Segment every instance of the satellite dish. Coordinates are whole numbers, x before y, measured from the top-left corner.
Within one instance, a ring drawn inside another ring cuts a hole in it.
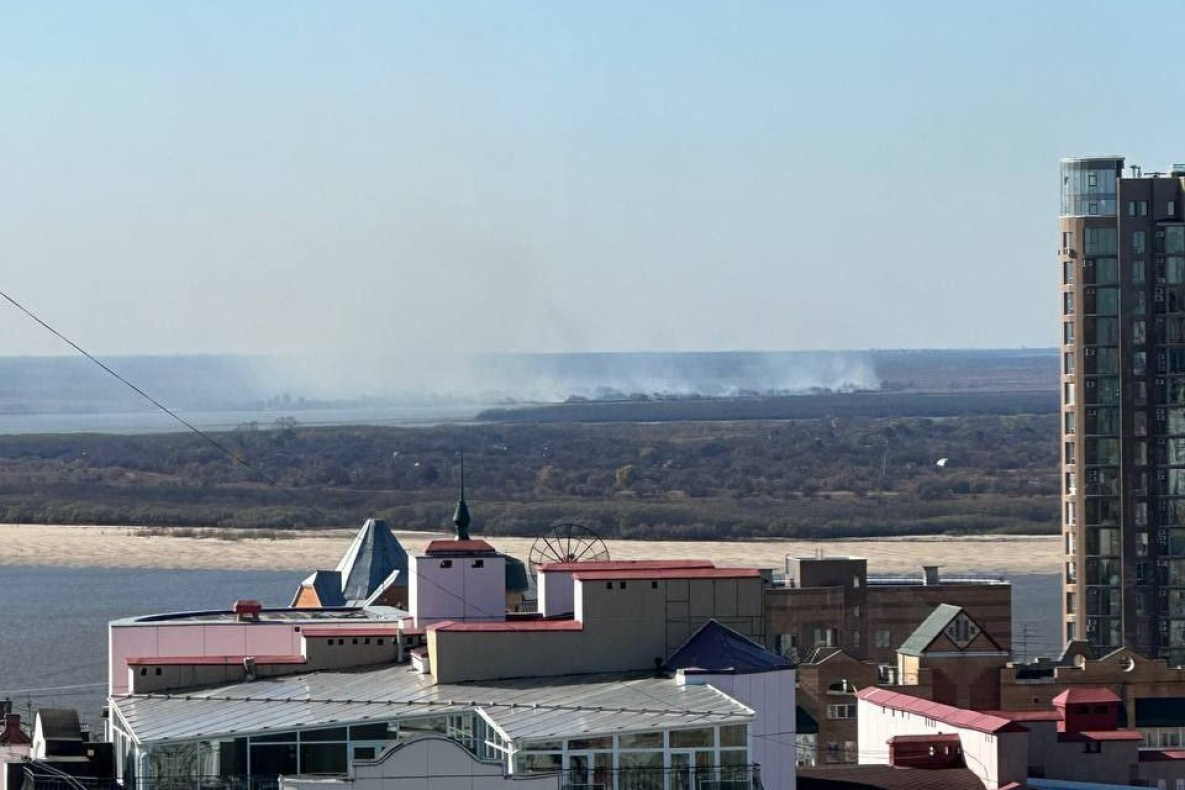
[[[935,465],[939,467],[945,467],[949,461],[948,457],[944,457],[937,460]]]
[[[536,575],[541,564],[605,561],[610,559],[609,551],[604,541],[591,529],[575,523],[561,523],[555,525],[547,532],[536,538],[529,552],[529,567],[532,575]]]

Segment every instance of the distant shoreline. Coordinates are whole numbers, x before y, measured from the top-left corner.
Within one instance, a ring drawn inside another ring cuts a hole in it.
[[[166,568],[291,571],[296,575],[335,566],[355,533],[353,529],[299,530],[246,530],[230,528],[210,530],[210,537],[181,537],[195,530],[171,528],[0,524],[0,566],[131,568]],[[870,574],[900,574],[920,577],[921,564],[936,564],[945,575],[986,575],[1053,574],[1060,571],[1061,545],[1059,536],[993,536],[965,537],[925,536],[866,540],[786,541],[767,539],[748,541],[664,541],[606,540],[613,559],[708,558],[723,566],[754,566],[783,569],[786,556],[847,555],[868,558]],[[491,536],[487,538],[500,551],[527,560],[533,538]],[[443,533],[397,530],[396,534],[409,552],[419,551],[429,540],[452,537]]]

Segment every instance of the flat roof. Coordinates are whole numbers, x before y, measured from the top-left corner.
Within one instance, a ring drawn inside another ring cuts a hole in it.
[[[231,665],[242,666],[245,659],[250,658],[254,659],[256,663],[261,665],[272,664],[302,664],[307,660],[301,655],[256,655],[246,654],[240,655],[167,656],[141,656],[127,658],[126,663],[130,666],[150,666]]]
[[[494,547],[486,541],[478,539],[468,540],[434,540],[428,543],[424,551],[426,556],[433,556],[445,554],[480,555],[487,555],[496,553]]]
[[[110,698],[114,723],[140,744],[200,740],[478,711],[512,740],[552,740],[560,738],[746,723],[752,719],[753,710],[709,686],[679,684],[673,679],[653,677],[652,673],[627,673],[518,679],[441,685],[405,664],[362,670],[314,672],[173,693],[118,695]]]
[[[698,568],[674,568],[650,570],[617,570],[578,572],[574,574],[574,579],[584,581],[609,580],[638,580],[726,578],[746,578],[761,577],[761,572],[757,569],[700,567]]]
[[[711,568],[716,566],[709,560],[625,560],[620,561],[557,562],[540,564],[537,568],[540,572],[573,571],[583,572],[617,570],[656,570],[674,568]]]
[[[258,622],[290,623],[294,624],[315,623],[321,624],[342,623],[391,622],[410,617],[408,612],[392,607],[371,607],[312,609],[276,608],[264,608],[258,614]],[[240,615],[228,610],[207,610],[182,612],[162,613],[117,619],[109,623],[114,626],[196,623],[208,624],[241,622]]]
[[[543,631],[583,631],[583,624],[574,620],[552,620],[534,619],[534,620],[467,622],[443,621],[427,625],[425,630],[432,630],[454,632],[520,632]]]
[[[1006,710],[989,710],[981,712],[983,713],[1007,719],[1014,722],[1052,721],[1051,722],[1061,721],[1063,717],[1059,711],[1055,710],[1007,711]]]

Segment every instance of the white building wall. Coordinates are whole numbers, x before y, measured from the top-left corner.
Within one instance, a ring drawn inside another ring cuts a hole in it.
[[[572,571],[546,571],[539,574],[539,587],[538,591],[539,601],[539,609],[545,617],[550,617],[575,612],[574,580]]]
[[[958,727],[916,714],[887,708],[861,698],[858,702],[858,751],[860,764],[889,764],[889,738],[902,735],[959,734],[966,765],[984,783],[986,790],[997,790],[1002,785],[1015,781],[1022,782],[1026,780],[1028,751],[1027,733],[1013,733],[993,734]]]
[[[506,604],[505,558],[498,556],[435,555],[410,557],[409,608],[418,626],[447,619],[460,622],[505,619]]]
[[[680,674],[680,681],[690,685],[709,685],[754,710],[754,720],[750,723],[748,745],[750,760],[760,766],[763,786],[770,789],[794,788],[796,784],[796,673],[794,668],[776,671],[746,674]]]
[[[504,776],[502,763],[482,762],[457,743],[444,737],[428,736],[396,745],[371,762],[355,762],[353,778],[346,781],[296,777],[282,778],[281,790],[432,790],[558,790],[561,777],[557,774],[517,777]]]

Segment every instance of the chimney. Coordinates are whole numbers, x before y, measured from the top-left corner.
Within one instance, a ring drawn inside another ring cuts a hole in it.
[[[923,576],[923,584],[926,586],[934,586],[940,584],[939,570],[939,566],[935,565],[927,565],[922,566]]]
[[[233,612],[237,615],[237,619],[241,622],[257,622],[263,607],[259,601],[255,600],[235,600],[233,607]]]
[[[3,720],[4,724],[3,729],[0,733],[0,744],[13,745],[26,745],[30,743],[30,740],[20,727],[21,718],[19,714],[9,713],[5,713]]]

